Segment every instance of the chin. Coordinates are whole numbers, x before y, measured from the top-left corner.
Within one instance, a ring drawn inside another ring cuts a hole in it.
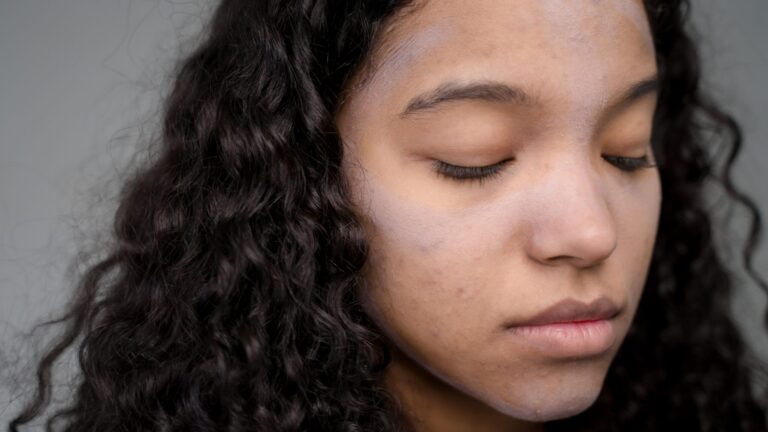
[[[532,406],[516,406],[509,415],[526,421],[535,422],[544,422],[558,420],[571,417],[579,414],[585,411],[594,404],[599,393],[592,395],[584,395],[580,398],[573,398],[566,400],[555,400],[538,403]]]
[[[527,394],[517,395],[514,400],[497,400],[493,403],[486,401],[491,407],[504,414],[521,420],[533,422],[544,422],[563,419],[577,415],[585,411],[593,405],[600,394],[602,387],[588,384],[579,386],[574,385],[554,390],[537,389],[532,385]]]

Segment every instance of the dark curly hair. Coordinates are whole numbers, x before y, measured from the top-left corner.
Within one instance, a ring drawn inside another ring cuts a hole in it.
[[[68,405],[46,420],[47,431],[62,422],[64,431],[403,431],[399,402],[384,389],[380,378],[390,359],[381,333],[363,312],[355,293],[368,252],[364,231],[351,210],[341,173],[342,149],[334,117],[352,78],[370,71],[370,52],[387,33],[388,24],[417,7],[410,1],[224,0],[219,4],[199,46],[177,64],[172,88],[163,106],[163,123],[156,154],[124,183],[114,223],[114,240],[105,256],[82,273],[70,302],[59,316],[35,327],[61,324],[63,329],[38,361],[36,393],[8,425],[15,432],[41,415],[50,402],[52,368],[65,351],[76,347],[80,367],[77,386]],[[664,189],[658,235],[644,293],[633,324],[607,375],[601,395],[589,409],[573,417],[544,424],[548,430],[621,431],[637,430],[766,431],[766,365],[749,349],[729,314],[729,299],[737,277],[725,265],[716,244],[712,210],[703,198],[707,181],[723,187],[730,203],[748,208],[752,227],[742,257],[748,271],[764,291],[768,286],[752,268],[752,255],[760,237],[760,215],[755,204],[734,186],[730,170],[743,142],[739,124],[701,91],[698,53],[686,27],[690,8],[686,0],[647,0],[645,4],[654,37],[661,84],[652,137]],[[723,168],[718,165],[718,144],[727,147]]]

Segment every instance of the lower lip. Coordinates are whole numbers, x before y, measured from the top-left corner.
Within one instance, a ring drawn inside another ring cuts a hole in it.
[[[554,357],[587,357],[602,354],[609,350],[614,345],[615,335],[614,321],[603,319],[590,321],[556,323],[543,325],[529,326],[518,326],[509,328],[508,332],[514,337],[537,350]]]

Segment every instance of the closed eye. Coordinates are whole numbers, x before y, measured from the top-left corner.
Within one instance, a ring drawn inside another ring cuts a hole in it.
[[[651,163],[648,154],[636,158],[617,156],[605,156],[603,157],[623,171],[629,172],[633,172],[643,168],[654,167],[658,165]]]
[[[434,161],[435,171],[439,176],[452,180],[462,182],[471,182],[476,181],[481,184],[485,181],[501,174],[505,164],[514,159],[510,158],[501,161],[491,165],[485,166],[472,166],[472,167],[453,165],[438,160]]]

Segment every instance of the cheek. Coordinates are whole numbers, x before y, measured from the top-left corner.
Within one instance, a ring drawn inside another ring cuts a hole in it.
[[[646,281],[657,235],[662,193],[658,172],[654,170],[650,172],[653,177],[650,181],[638,183],[621,189],[616,193],[615,206],[617,225],[619,236],[619,246],[615,252],[616,258],[611,268],[616,272],[615,279],[626,285],[630,296],[629,306],[631,310],[629,316],[633,316]]]
[[[620,240],[631,251],[632,256],[628,258],[630,266],[627,268],[636,268],[645,272],[645,267],[650,259],[657,232],[661,206],[662,191],[658,171],[654,170],[649,172],[651,180],[643,182],[638,182],[622,189],[616,195],[618,213],[617,218],[620,222],[618,226],[620,234]]]
[[[409,204],[403,200],[388,200],[380,192],[373,201],[370,214],[369,233],[370,252],[368,270],[368,292],[387,326],[407,338],[430,339],[431,343],[445,342],[446,346],[460,346],[459,339],[476,331],[473,326],[477,321],[478,310],[483,304],[483,289],[488,283],[487,260],[486,245],[477,239],[483,237],[464,220],[430,212],[422,205]],[[410,342],[429,344],[430,340]]]
[[[359,196],[366,196],[362,210],[370,247],[366,273],[367,286],[360,296],[368,299],[369,313],[391,338],[399,341],[399,345],[418,349],[422,357],[433,359],[463,353],[465,358],[472,358],[467,352],[488,341],[480,340],[495,324],[489,309],[499,297],[495,287],[504,288],[502,268],[511,264],[500,247],[511,242],[508,236],[512,234],[512,221],[520,217],[509,210],[514,203],[506,202],[506,210],[498,208],[494,211],[448,211],[437,204],[413,199],[419,194],[412,190],[404,191],[369,178]]]

